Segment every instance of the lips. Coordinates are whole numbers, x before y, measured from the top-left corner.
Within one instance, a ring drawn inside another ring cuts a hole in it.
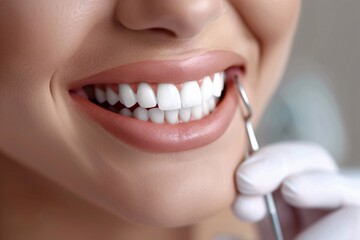
[[[233,81],[227,81],[224,92],[225,70],[236,67],[240,75],[245,64],[243,59],[235,53],[223,51],[213,51],[205,54],[182,60],[158,61],[147,61],[129,64],[105,71],[90,77],[76,82],[68,88],[74,103],[81,113],[85,113],[91,120],[96,122],[118,139],[136,148],[152,152],[173,152],[182,151],[204,146],[214,141],[224,133],[230,123],[237,104],[237,97]]]

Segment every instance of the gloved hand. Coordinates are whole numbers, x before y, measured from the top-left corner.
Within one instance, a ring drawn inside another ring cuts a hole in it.
[[[264,147],[240,165],[236,173],[237,188],[240,193],[233,205],[233,210],[236,216],[243,220],[253,222],[260,222],[260,228],[262,239],[273,239],[273,234],[269,220],[262,220],[267,212],[263,196],[278,189],[275,193],[275,198],[285,239],[330,240],[360,239],[360,179],[350,178],[340,174],[333,158],[322,148],[314,144],[293,142],[272,145]]]

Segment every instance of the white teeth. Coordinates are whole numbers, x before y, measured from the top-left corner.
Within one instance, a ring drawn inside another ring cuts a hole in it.
[[[149,119],[149,115],[147,110],[143,108],[139,107],[135,109],[133,113],[134,118],[145,121],[148,121]]]
[[[204,101],[202,104],[202,111],[204,115],[205,116],[209,115],[210,109],[209,111],[208,101]]]
[[[205,101],[211,98],[213,94],[213,84],[210,77],[208,76],[204,78],[201,85],[201,89],[202,101]]]
[[[106,101],[106,97],[105,92],[101,89],[97,87],[95,87],[95,96],[96,100],[100,103],[104,103]]]
[[[106,96],[107,102],[111,105],[115,105],[119,100],[118,94],[117,94],[108,86],[106,89]]]
[[[189,122],[191,117],[191,108],[181,108],[179,111],[179,116],[181,121],[184,122]]]
[[[157,91],[158,107],[162,110],[171,110],[180,109],[181,107],[181,101],[179,92],[177,88],[174,84],[159,84],[158,87]]]
[[[201,96],[201,92],[197,81],[191,81],[183,84],[182,89],[180,95],[181,97],[182,107],[186,108],[189,107],[193,107],[201,104],[202,101]]]
[[[202,118],[202,105],[199,105],[191,108],[191,113],[192,117],[196,120],[198,120]]]
[[[155,107],[157,103],[155,94],[150,85],[146,83],[140,83],[138,87],[136,98],[137,98],[137,101],[141,107],[146,108],[150,108]]]
[[[130,86],[131,85],[125,84],[119,84],[119,98],[120,102],[128,108],[129,108],[135,105],[137,101],[136,97],[134,92]]]
[[[216,104],[215,97],[213,97],[208,100],[209,111],[211,112],[216,108]]]
[[[122,116],[132,117],[132,113],[130,109],[126,108],[124,108],[120,110],[119,114],[124,115]]]
[[[164,123],[164,111],[159,109],[160,108],[153,108],[148,111],[149,113],[150,120],[154,123],[160,123],[158,124]]]
[[[167,123],[172,124],[176,124],[178,120],[179,110],[168,110],[170,111],[165,111],[165,119]]]
[[[94,86],[94,93],[96,101],[100,103],[108,102],[107,109],[111,111],[116,112],[124,116],[131,117],[145,121],[150,121],[156,123],[162,123],[175,124],[194,120],[198,120],[208,115],[215,110],[218,101],[224,88],[225,80],[225,72],[219,72],[214,74],[214,78],[207,76],[202,79],[200,87],[198,81],[191,81],[183,83],[180,87],[174,84],[168,83],[161,83],[156,86],[157,91],[154,91],[152,85],[145,83],[139,83],[136,93],[133,90],[131,85],[123,83],[118,85],[118,94],[113,89],[112,85],[105,86],[105,88]],[[118,101],[125,106],[119,111],[117,103]],[[138,105],[132,109],[137,103]]]
[[[217,97],[220,97],[221,95],[221,93],[224,87],[224,74],[220,73],[215,73],[213,81],[213,95]]]

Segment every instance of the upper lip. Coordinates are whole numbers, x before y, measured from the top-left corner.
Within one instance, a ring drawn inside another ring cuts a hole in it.
[[[189,58],[177,60],[148,60],[127,64],[101,72],[75,82],[70,87],[70,89],[80,88],[87,85],[98,84],[132,83],[142,82],[157,83],[168,83],[179,84],[188,81],[195,80],[199,80],[208,75],[225,70],[230,67],[245,67],[245,60],[243,57],[236,53],[228,51],[214,50],[198,55]]]

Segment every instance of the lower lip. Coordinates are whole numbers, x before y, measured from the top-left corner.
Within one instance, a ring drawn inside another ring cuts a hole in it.
[[[77,95],[71,94],[74,100],[75,105],[87,114],[97,122],[105,129],[120,140],[136,148],[151,152],[177,152],[202,147],[213,142],[220,137],[221,137],[228,127],[234,115],[238,100],[235,85],[233,81],[227,81],[226,93],[222,100],[211,114],[199,120],[172,125],[168,124],[157,124],[123,116],[104,109]]]

